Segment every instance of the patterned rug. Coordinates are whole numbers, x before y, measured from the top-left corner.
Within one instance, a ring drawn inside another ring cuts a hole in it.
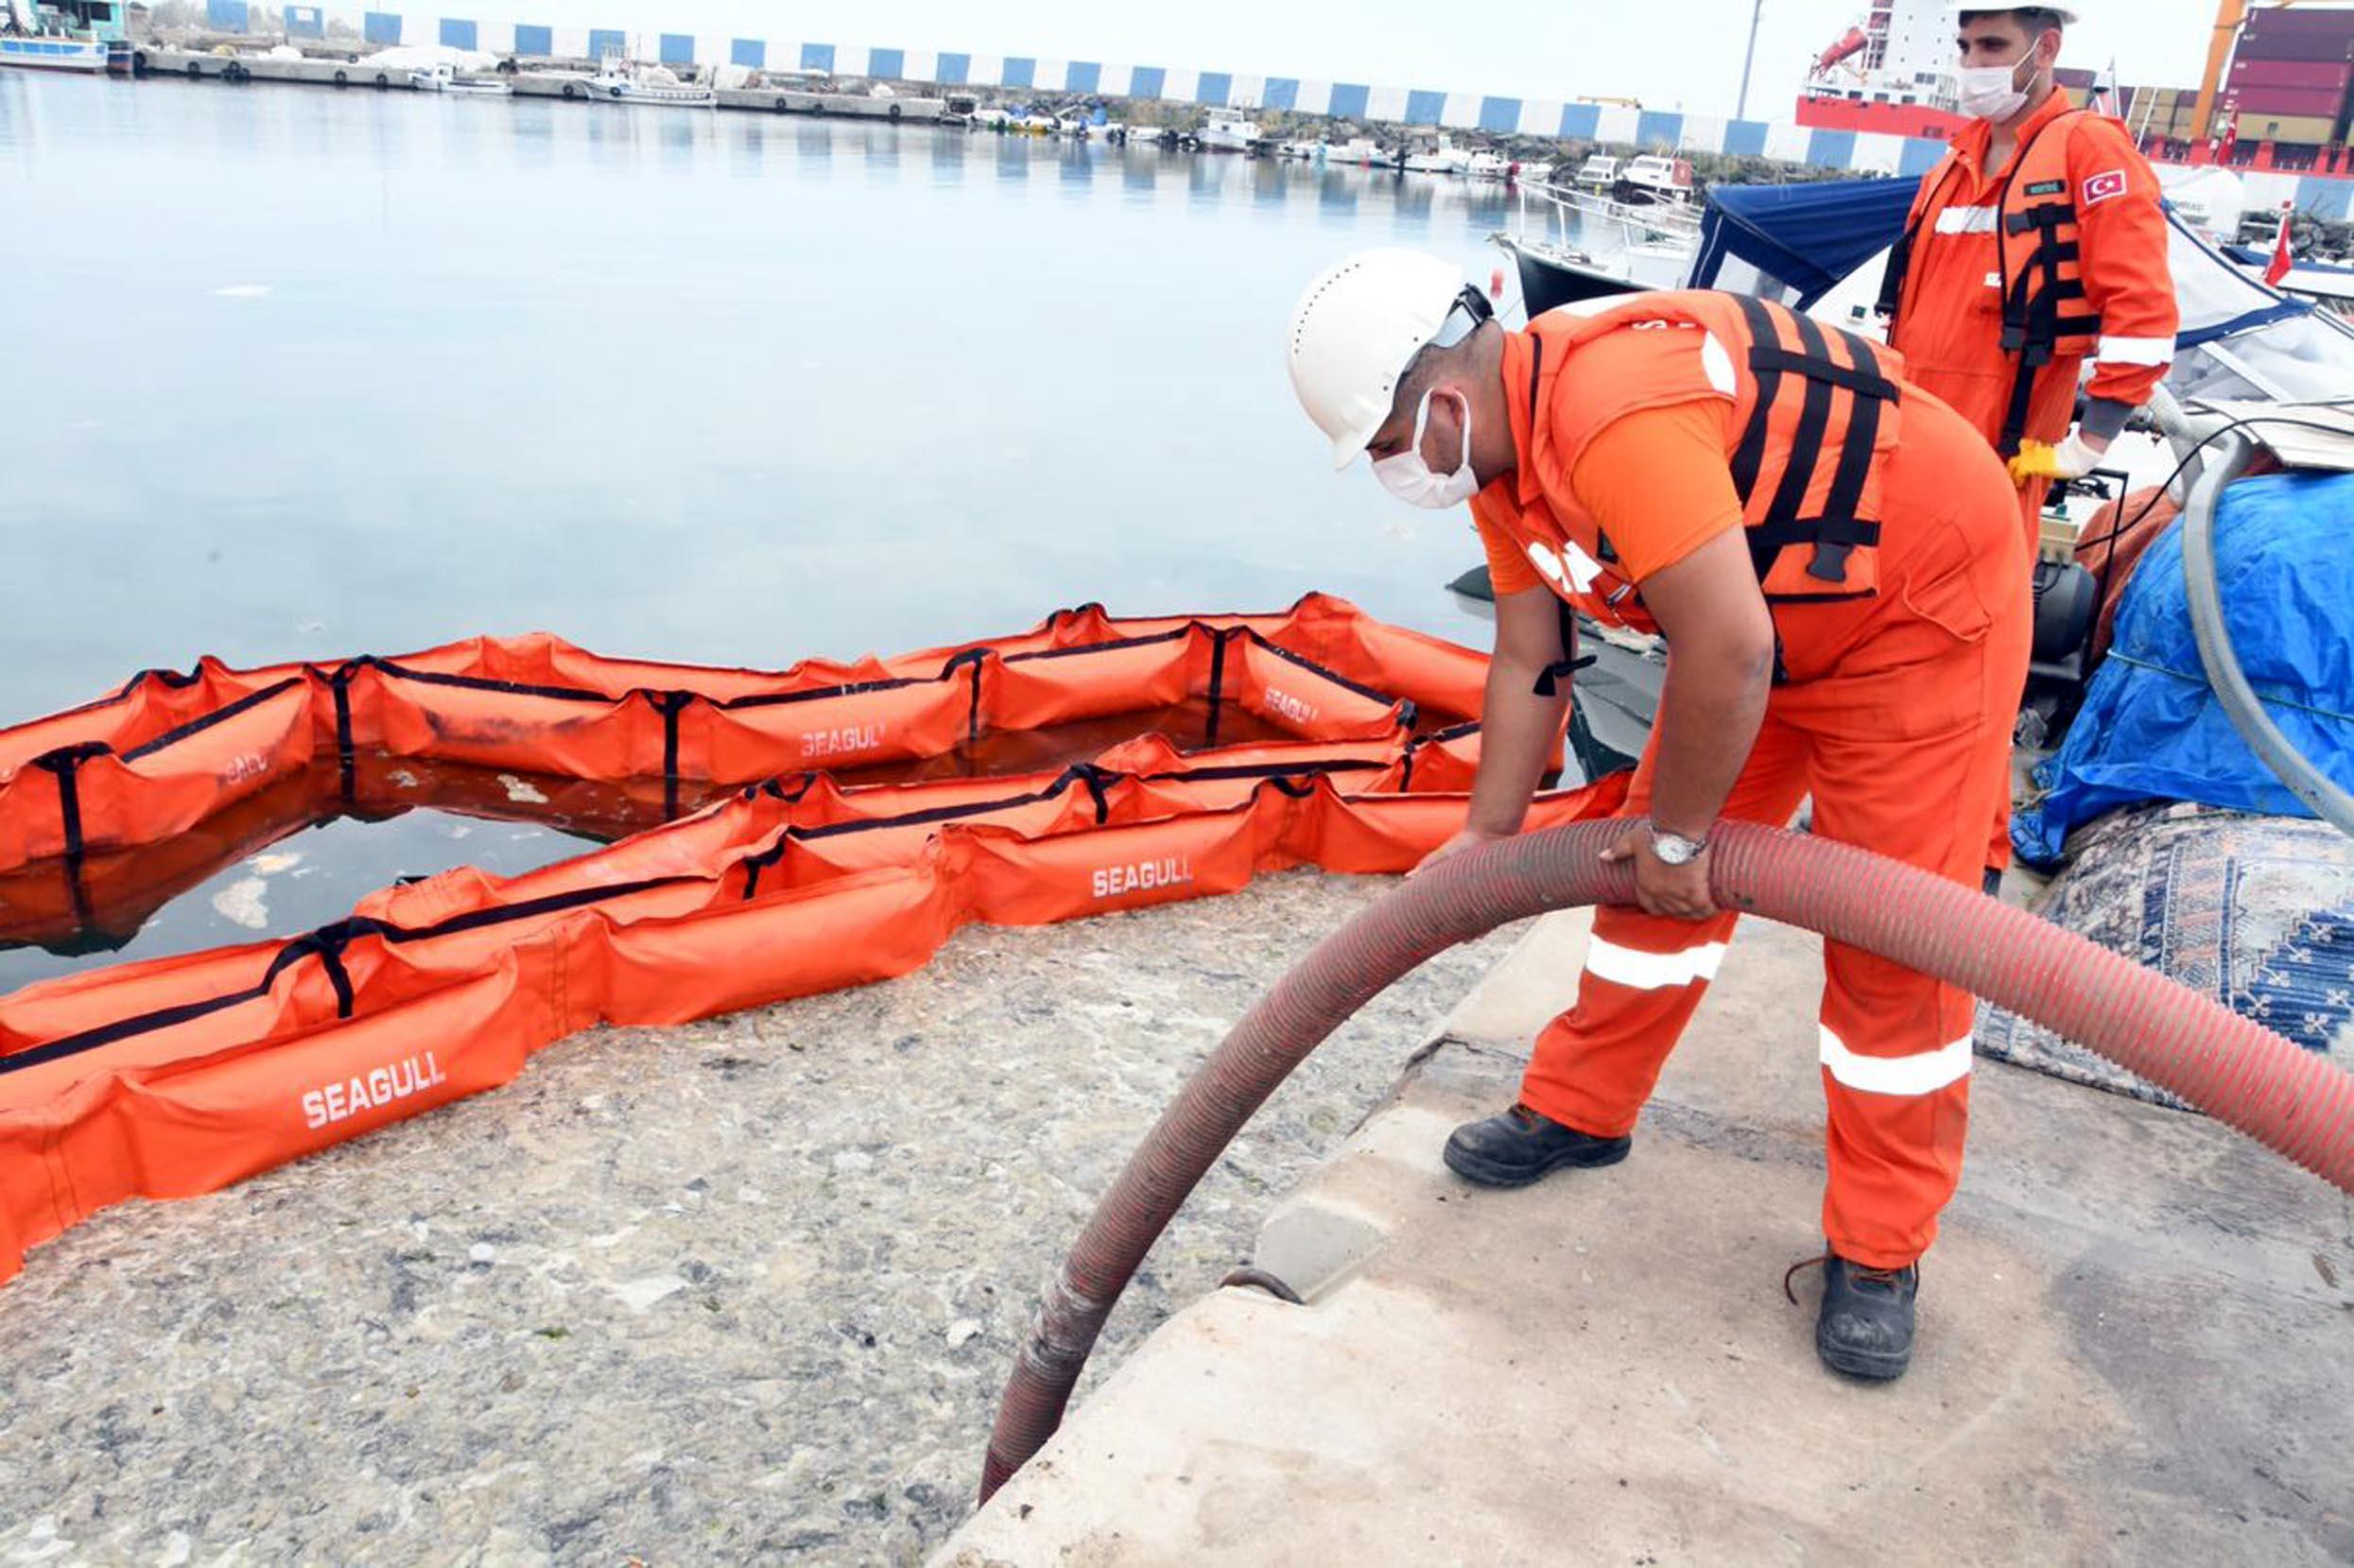
[[[2037,911],[2043,918],[2172,978],[2354,1070],[2354,843],[2325,823],[2172,804],[2120,811],[2087,827],[2070,841],[2070,867],[2051,887]],[[1976,1048],[1984,1055],[2155,1103],[2188,1109],[2177,1097],[2043,1028],[1982,1004],[1976,1029]]]

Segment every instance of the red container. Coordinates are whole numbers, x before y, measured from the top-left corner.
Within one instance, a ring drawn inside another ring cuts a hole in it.
[[[2354,41],[2354,11],[2339,9],[2321,10],[2297,10],[2272,8],[2251,10],[2241,33],[2241,47],[2256,43],[2326,44],[2333,42],[2342,47]]]
[[[2345,104],[2345,95],[2341,91],[2307,92],[2285,89],[2272,89],[2238,95],[2238,105],[2243,125],[2260,118],[2312,118],[2334,119]]]
[[[2243,94],[2250,90],[2282,89],[2344,93],[2354,78],[2354,61],[2326,62],[2295,62],[2241,59],[2235,60],[2227,79],[2229,88]]]
[[[2256,39],[2242,36],[2235,58],[2289,61],[2343,61],[2354,51],[2354,24],[2349,24],[2346,32],[2328,37],[2295,38],[2290,37]]]

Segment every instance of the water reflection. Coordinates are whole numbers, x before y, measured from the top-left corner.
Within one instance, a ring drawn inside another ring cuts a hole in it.
[[[1129,612],[1278,607],[1321,588],[1380,616],[1478,642],[1442,587],[1478,558],[1463,520],[1396,507],[1360,470],[1337,479],[1290,396],[1281,328],[1302,284],[1350,248],[1405,239],[1486,277],[1511,198],[1495,189],[1423,176],[807,116],[258,85],[0,77],[0,269],[22,300],[80,302],[12,317],[7,483],[0,484],[0,724],[75,705],[144,667],[186,667],[201,652],[248,666],[549,629],[591,648],[744,667],[941,645],[1031,625],[1056,608],[1099,599]],[[307,889],[343,908],[391,872],[440,870],[407,823],[309,831]],[[545,824],[439,837],[437,853],[569,853]]]

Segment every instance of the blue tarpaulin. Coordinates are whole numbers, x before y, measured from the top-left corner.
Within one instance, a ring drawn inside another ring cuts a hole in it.
[[[1783,185],[1719,185],[1709,188],[1702,240],[1691,275],[1695,286],[1715,286],[1725,259],[1735,257],[1798,291],[1797,307],[1806,308],[1898,239],[1920,182],[1918,179],[1880,179]]]
[[[2311,813],[2247,750],[2209,687],[2190,627],[2183,575],[2181,526],[2177,525],[2151,545],[2123,594],[2111,649],[2062,749],[2037,773],[2048,796],[2014,821],[2014,847],[2032,864],[2054,863],[2073,829],[2120,806],[2168,799],[2273,816],[2311,817]],[[2310,761],[2342,786],[2354,790],[2354,475],[2293,474],[2245,480],[2230,488],[2219,508],[2216,525],[2218,585],[2238,659],[2275,724]]]

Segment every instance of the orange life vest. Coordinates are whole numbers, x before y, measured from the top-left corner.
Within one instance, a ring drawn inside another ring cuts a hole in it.
[[[2026,432],[2038,370],[2060,358],[2084,358],[2096,353],[2103,322],[2088,303],[2082,268],[2081,230],[2068,162],[2067,127],[2089,111],[2074,111],[2053,117],[2019,148],[1997,194],[1993,219],[1998,233],[2002,310],[1999,350],[2015,366],[2012,400],[1997,450],[2006,457],[2017,456]],[[1922,226],[1941,211],[1939,198],[1962,163],[1950,157],[1915,208],[1905,233],[1892,250],[1878,309],[1887,318],[1889,339],[1895,341],[1914,247]]]
[[[1647,632],[1657,629],[1598,522],[1576,506],[1568,480],[1586,444],[1609,423],[1631,413],[1717,395],[1731,399],[1740,439],[1725,456],[1743,508],[1750,552],[1768,603],[1790,604],[1864,598],[1878,592],[1882,466],[1899,439],[1899,359],[1890,351],[1761,299],[1730,293],[1689,291],[1649,295],[1592,319],[1549,312],[1532,320],[1531,450],[1521,455],[1544,492],[1504,524],[1556,594],[1600,622]],[[1652,372],[1601,385],[1566,371],[1581,347],[1615,331],[1688,331],[1704,335],[1698,354],[1660,354]]]

